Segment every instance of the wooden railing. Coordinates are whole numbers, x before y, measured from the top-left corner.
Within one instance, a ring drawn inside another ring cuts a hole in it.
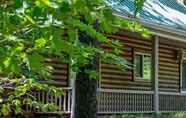
[[[153,104],[154,100],[153,95],[153,91],[140,91],[122,90],[102,89],[100,89],[98,93],[98,113],[102,114],[106,114],[125,113],[149,113],[154,112],[154,106]],[[170,93],[160,92],[159,95],[159,111],[162,112],[173,112],[186,111],[186,95],[178,93]]]
[[[102,114],[115,113],[141,113],[145,112],[148,113],[153,112],[153,92],[151,91],[139,91],[121,90],[104,89],[100,89],[99,91],[98,100],[98,113]]]
[[[131,113],[150,113],[154,112],[154,108],[153,101],[154,103],[153,91],[143,91],[123,90],[103,89],[98,89],[98,97],[97,95],[98,101],[98,114],[110,114]],[[186,111],[186,95],[184,95],[177,93],[166,93],[160,92],[159,95],[159,111],[162,112],[171,112]],[[39,92],[35,93],[35,95],[40,102],[45,103],[53,103],[57,105],[59,107],[57,111],[51,113],[71,113],[72,95],[71,88],[64,88],[64,96],[59,96],[61,97],[54,96],[46,92]],[[41,111],[37,109],[38,110],[34,109],[34,111],[39,112],[37,113],[42,113]],[[27,110],[33,110],[31,107],[27,107]],[[52,112],[47,112],[50,113]]]
[[[42,91],[38,92],[35,92],[34,95],[37,99],[40,102],[45,104],[48,103],[52,103],[56,105],[57,106],[57,110],[54,112],[46,112],[49,113],[70,113],[71,111],[71,105],[72,101],[71,96],[72,95],[71,88],[62,88],[63,92],[64,90],[64,95],[60,96],[61,97],[53,95],[47,92]],[[43,112],[39,109],[33,108],[28,105],[27,107],[26,105],[26,109],[27,111],[31,111],[31,110],[38,113],[45,113]]]
[[[177,93],[167,93],[163,92],[165,93],[160,93],[159,98],[159,103],[160,111],[163,112],[175,112],[182,111],[186,111],[186,95],[181,94]]]

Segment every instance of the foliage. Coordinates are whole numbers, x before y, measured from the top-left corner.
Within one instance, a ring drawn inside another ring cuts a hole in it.
[[[140,11],[142,9],[143,5],[146,0],[135,0],[135,4],[136,8],[134,13],[135,13],[136,16]]]
[[[117,40],[110,40],[103,34],[112,34],[117,32],[119,28],[133,29],[133,23],[127,21],[115,16],[113,16],[112,11],[109,6],[108,7],[104,0],[8,0],[2,0],[0,6],[0,18],[1,16],[0,24],[0,62],[0,73],[3,79],[0,80],[1,90],[1,97],[3,100],[1,107],[1,115],[5,116],[11,113],[19,114],[24,112],[23,107],[24,105],[29,104],[37,108],[46,109],[41,107],[46,105],[43,105],[36,100],[32,95],[32,90],[37,90],[52,91],[53,94],[61,95],[61,90],[60,90],[49,84],[43,84],[39,81],[51,81],[50,76],[52,68],[44,63],[47,58],[51,59],[54,58],[58,59],[62,63],[70,63],[73,71],[78,71],[80,67],[93,62],[92,59],[95,55],[100,55],[103,61],[119,65],[122,69],[128,67],[127,62],[125,59],[119,57],[121,51],[119,49],[121,45]],[[98,47],[100,46],[94,47],[90,44],[85,44],[79,41],[79,32],[83,32],[84,34],[88,35],[96,40],[101,44],[110,45],[113,49],[113,51],[109,52]],[[136,23],[135,30],[139,32],[145,32],[144,35],[147,35],[146,30]],[[88,70],[91,74],[91,78],[95,78],[96,74],[90,70]],[[96,21],[99,25],[99,29],[93,29]],[[5,92],[7,87],[9,88],[8,92]],[[52,105],[48,105],[50,108]]]

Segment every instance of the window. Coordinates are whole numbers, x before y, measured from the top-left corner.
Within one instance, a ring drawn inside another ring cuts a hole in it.
[[[185,93],[186,89],[186,60],[183,60],[182,65],[182,91],[184,91]]]
[[[135,70],[135,78],[143,80],[150,80],[151,78],[151,56],[146,54],[135,54],[134,60]]]

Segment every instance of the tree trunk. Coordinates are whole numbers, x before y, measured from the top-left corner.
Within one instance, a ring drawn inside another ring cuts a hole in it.
[[[90,79],[86,77],[83,73],[78,73],[76,80],[76,96],[75,101],[76,99],[75,106],[75,118],[96,118],[97,112],[97,81],[94,79]]]
[[[75,89],[75,113],[74,118],[97,118],[97,84],[98,78],[96,79],[91,79],[87,73],[86,75],[86,70],[91,70],[98,71],[98,57],[96,54],[94,58],[92,61],[92,63],[80,68],[80,70],[77,74],[76,76]],[[94,39],[91,38],[84,33],[80,33],[80,40],[83,44],[84,43],[88,44],[92,46],[98,45],[98,42]]]

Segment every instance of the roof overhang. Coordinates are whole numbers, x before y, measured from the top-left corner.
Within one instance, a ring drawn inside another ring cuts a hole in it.
[[[130,16],[131,15],[123,14],[122,14],[118,12],[114,12],[114,16],[115,15],[128,20],[140,23],[141,24],[145,27],[149,29],[152,35],[156,35],[162,37],[172,40],[181,42],[185,42],[186,44],[186,31],[178,29],[177,29],[174,27],[167,26],[160,24],[152,22],[154,23],[151,23],[151,22],[144,19],[135,18]]]

